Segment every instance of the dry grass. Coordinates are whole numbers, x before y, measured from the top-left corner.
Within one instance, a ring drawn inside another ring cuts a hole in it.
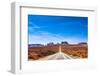
[[[74,46],[67,46],[69,47],[63,46],[62,47],[62,51],[67,54],[75,57],[83,58],[87,58],[88,56],[88,50],[87,46],[76,45],[78,46],[72,45]]]
[[[50,46],[38,47],[28,48],[28,59],[31,60],[38,60],[40,58],[50,55],[57,53],[59,50],[59,45],[52,45],[54,46]],[[62,52],[63,52],[74,57],[85,58],[89,57],[88,56],[88,49],[86,44],[85,46],[79,45],[61,45],[61,48]]]

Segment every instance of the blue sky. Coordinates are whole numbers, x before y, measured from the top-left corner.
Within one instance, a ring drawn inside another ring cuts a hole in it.
[[[45,44],[51,42],[58,43],[62,41],[66,41],[72,44],[75,44],[81,42],[87,42],[88,32],[88,18],[86,17],[82,17],[66,16],[53,16],[47,15],[49,16],[43,15],[28,15],[28,28],[29,44]]]

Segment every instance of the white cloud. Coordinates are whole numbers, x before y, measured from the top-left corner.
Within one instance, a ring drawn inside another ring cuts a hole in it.
[[[85,40],[82,40],[77,38],[69,37],[71,38],[66,37],[62,37],[62,36],[58,34],[54,34],[47,32],[40,31],[39,33],[36,33],[32,35],[29,35],[29,44],[46,44],[50,42],[59,43],[63,41],[68,41],[66,42],[71,43],[74,44],[72,43],[76,44],[76,43],[84,41]]]
[[[30,21],[29,24],[31,26],[28,26],[34,29],[44,28],[48,26],[39,26],[36,24]]]

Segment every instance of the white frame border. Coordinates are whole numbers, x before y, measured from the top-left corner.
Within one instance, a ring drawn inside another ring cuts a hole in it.
[[[21,50],[21,45],[20,47],[21,43],[21,27],[20,29],[21,21],[21,8],[24,7],[30,7],[34,8],[32,7],[40,8],[53,9],[68,10],[72,10],[87,11],[92,11],[96,13],[96,8],[90,7],[78,7],[74,6],[76,7],[68,6],[67,8],[61,7],[62,8],[58,7],[48,5],[50,6],[48,7],[46,7],[46,4],[42,4],[38,5],[30,3],[29,4],[27,3],[17,3],[15,2],[11,4],[11,72],[15,73],[19,73],[23,72],[21,68],[22,64],[21,66],[21,58],[20,58],[22,54],[20,50]]]

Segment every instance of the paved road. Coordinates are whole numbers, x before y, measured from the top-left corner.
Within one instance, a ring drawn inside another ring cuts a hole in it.
[[[61,46],[59,46],[59,51],[56,53],[52,55],[50,55],[40,59],[41,60],[59,60],[68,59],[72,59],[74,58],[66,54],[61,51]]]
[[[60,54],[58,51],[58,53],[48,56],[45,57],[40,59],[41,60],[60,60],[67,59],[71,59],[73,58],[68,55],[61,52]]]

